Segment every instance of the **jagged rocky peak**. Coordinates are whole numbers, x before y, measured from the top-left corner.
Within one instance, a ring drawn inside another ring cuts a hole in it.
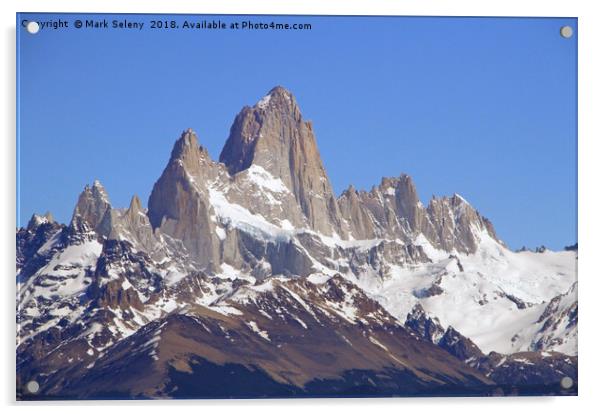
[[[440,339],[442,338],[445,333],[445,329],[441,325],[437,318],[431,318],[420,304],[416,304],[407,315],[405,323],[405,327],[430,342],[437,344]]]
[[[108,203],[109,202],[109,198],[107,193],[104,187],[98,179],[95,179],[91,187],[87,186],[85,187],[89,188],[94,196],[99,198],[107,202]]]
[[[387,196],[394,197],[395,208],[399,216],[406,219],[412,231],[417,231],[422,223],[422,205],[419,199],[415,184],[410,176],[406,174],[402,174],[398,177],[392,178],[383,178],[380,187],[381,193]]]
[[[487,219],[479,214],[464,198],[457,194],[452,195],[454,196],[438,198],[434,197],[430,200],[427,210],[430,220],[433,225],[436,232],[436,240],[438,246],[448,251],[455,249],[461,252],[470,253],[475,251],[479,243],[480,234],[487,234],[495,240],[502,243],[497,237],[492,223]]]
[[[134,213],[144,212],[141,202],[138,196],[134,194],[131,200],[128,208],[128,212],[133,214]]]
[[[148,215],[153,228],[160,227],[164,218],[177,219],[184,213],[181,209],[182,205],[178,201],[184,193],[195,193],[206,189],[205,185],[197,186],[195,184],[207,184],[202,182],[208,172],[207,163],[212,164],[206,149],[200,146],[195,132],[191,129],[186,129],[174,144],[170,159],[159,180],[155,183],[148,202]]]
[[[200,145],[196,133],[190,128],[189,128],[183,132],[180,137],[175,143],[171,154],[170,161],[168,165],[173,164],[182,168],[187,172],[195,176],[200,175],[202,171],[202,162],[211,162],[207,149]]]
[[[286,178],[291,177],[283,177],[282,170],[285,165],[280,164],[274,158],[288,159],[291,151],[314,149],[314,154],[319,158],[312,131],[311,123],[303,121],[301,112],[293,95],[283,87],[277,86],[261,99],[252,107],[245,106],[237,116],[230,130],[230,134],[220,155],[219,160],[227,166],[231,174],[247,169],[253,164],[260,165],[277,177]],[[271,157],[270,149],[276,152]],[[290,180],[284,182],[290,184]]]
[[[106,213],[100,226],[98,232],[111,240],[121,241],[126,240],[136,248],[154,254],[157,240],[154,236],[148,217],[137,195],[134,195],[131,200],[128,209],[111,209]]]
[[[259,100],[255,106],[256,107],[263,110],[268,110],[272,107],[279,109],[277,110],[285,111],[296,119],[301,121],[301,113],[295,98],[292,93],[282,86],[276,86],[270,90],[268,94]]]
[[[403,173],[398,177],[384,177],[381,179],[380,190],[390,195],[394,195],[398,192],[402,192],[402,194],[410,196],[411,200],[418,203],[417,191],[414,183],[412,179],[409,175]]]
[[[193,130],[189,129],[182,133],[179,139],[175,142],[170,159],[161,176],[154,185],[148,201],[148,210],[147,214],[153,229],[160,228],[161,232],[182,241],[193,257],[203,267],[218,263],[217,243],[215,233],[215,224],[211,217],[213,213],[208,194],[208,184],[214,180],[219,171],[219,165],[211,160],[206,149],[200,146],[196,135]]]
[[[71,221],[71,226],[78,228],[85,226],[89,229],[96,230],[102,222],[105,215],[111,208],[111,206],[108,195],[105,189],[99,181],[95,180],[92,186],[86,185],[79,197]]]
[[[405,174],[401,174],[399,178],[396,179],[396,193],[397,197],[403,200],[409,204],[416,205],[420,203],[416,187],[412,179],[409,175]]]
[[[137,195],[133,195],[128,208],[125,212],[125,215],[130,222],[134,224],[143,225],[148,223],[148,218],[144,209],[142,205],[141,201]]]
[[[319,153],[313,130],[312,124],[304,119],[293,95],[283,87],[278,86],[274,88],[253,107],[246,107],[237,115],[230,130],[230,134],[220,155],[219,161],[224,163],[231,174],[235,174],[248,168],[252,165],[261,167],[282,182],[294,195],[311,228],[324,234],[330,235],[334,232],[345,238],[348,231],[343,227],[337,203]]]
[[[373,239],[379,235],[373,217],[370,212],[365,203],[365,191],[360,192],[351,184],[341,195],[337,201],[338,206],[342,216],[346,221],[352,236],[357,239]]]
[[[484,357],[483,353],[473,341],[460,333],[456,329],[449,325],[444,334],[438,342],[439,346],[462,361],[476,360]]]
[[[482,351],[468,338],[464,336],[451,326],[444,329],[437,317],[430,317],[420,304],[416,304],[407,316],[404,326],[411,331],[430,342],[439,346],[462,361],[466,361],[471,358],[475,359],[484,357]]]
[[[47,212],[43,215],[33,214],[31,218],[28,223],[27,228],[29,230],[34,230],[40,226],[40,225],[47,224],[51,224],[55,223],[55,221],[53,215],[49,212]]]

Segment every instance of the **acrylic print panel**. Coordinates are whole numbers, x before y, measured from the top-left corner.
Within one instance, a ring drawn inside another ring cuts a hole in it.
[[[449,18],[407,17],[18,14],[17,18],[18,108],[17,352],[17,399],[103,399],[567,395],[577,394],[576,83],[577,19],[568,18]]]

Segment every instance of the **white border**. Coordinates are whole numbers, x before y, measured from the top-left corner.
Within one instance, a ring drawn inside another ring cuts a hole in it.
[[[580,312],[579,353],[579,397],[533,398],[467,398],[350,400],[275,400],[168,402],[84,403],[86,412],[95,413],[117,409],[141,410],[151,413],[173,409],[191,411],[201,409],[222,412],[243,411],[247,413],[327,411],[344,410],[345,414],[364,413],[374,407],[379,413],[407,411],[432,412],[454,412],[503,413],[514,412],[577,413],[601,410],[601,365],[602,325],[597,319],[602,313],[596,305],[602,302],[602,272],[599,268],[596,253],[602,246],[597,244],[597,236],[602,234],[600,184],[602,158],[600,120],[602,116],[600,97],[602,21],[596,11],[596,1],[514,0],[499,1],[459,0],[450,1],[438,0],[321,0],[269,1],[231,0],[227,2],[171,0],[124,1],[94,0],[78,3],[66,0],[2,0],[0,4],[3,36],[1,62],[3,98],[0,102],[3,129],[1,178],[3,194],[0,210],[2,275],[4,282],[2,286],[2,380],[0,388],[3,402],[10,411],[21,408],[27,412],[56,411],[63,413],[80,412],[82,403],[67,403],[35,404],[14,402],[14,295],[15,163],[15,13],[19,11],[42,12],[79,12],[292,14],[404,15],[491,16],[548,16],[579,17],[579,245]]]

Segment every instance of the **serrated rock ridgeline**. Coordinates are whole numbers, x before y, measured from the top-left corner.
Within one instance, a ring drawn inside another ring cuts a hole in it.
[[[307,229],[326,236],[359,240],[380,238],[412,243],[422,234],[434,247],[449,251],[474,252],[479,242],[479,234],[485,232],[497,240],[492,224],[459,196],[433,198],[427,207],[423,206],[411,177],[405,174],[392,178],[385,178],[370,191],[358,191],[351,187],[339,197],[335,197],[318,150],[311,123],[304,120],[294,96],[283,87],[275,87],[254,106],[245,108],[236,116],[218,162],[211,160],[207,150],[200,145],[196,133],[190,129],[184,131],[174,145],[170,159],[149,198],[147,215],[152,227],[182,242],[190,254],[204,270],[214,271],[224,259],[239,265],[249,258],[243,251],[254,250],[253,246],[240,246],[249,238],[237,234],[241,229],[227,230],[232,223],[220,223],[215,196],[223,197],[225,202],[237,205],[281,228]],[[83,211],[87,222],[96,230],[102,222],[101,234],[109,235],[111,223],[97,218],[111,206],[103,204],[107,192],[94,196],[93,188],[82,192],[83,206],[75,209]],[[228,234],[236,240],[221,240],[221,234]],[[145,244],[149,243],[150,237],[145,229]],[[254,255],[252,261],[265,259]]]
[[[169,235],[184,242],[193,256],[206,266],[232,254],[220,252],[221,241],[216,238],[215,213],[210,196],[218,191],[224,194],[227,201],[242,206],[253,214],[258,214],[269,222],[278,226],[288,222],[294,228],[305,228],[327,236],[335,236],[344,240],[350,237],[357,240],[378,238],[397,239],[410,244],[421,234],[435,247],[450,251],[474,252],[478,244],[479,233],[485,231],[496,239],[492,225],[459,196],[432,200],[427,207],[423,206],[411,177],[403,174],[399,177],[385,178],[369,192],[356,190],[351,187],[336,199],[318,150],[311,123],[304,120],[294,96],[283,87],[275,87],[254,106],[245,108],[236,116],[218,162],[212,161],[206,149],[199,145],[197,135],[191,130],[186,130],[175,143],[169,163],[154,187],[150,198],[148,215],[153,228],[160,228]]]
[[[403,174],[398,177],[383,178],[380,184],[369,191],[359,191],[351,186],[337,199],[343,217],[350,225],[352,236],[359,239],[368,238],[399,238],[409,244],[422,234],[434,247],[450,252],[455,251],[465,253],[473,253],[479,244],[480,234],[485,233],[499,242],[492,224],[478,213],[473,207],[460,196],[456,194],[450,197],[432,198],[426,207],[419,199],[417,190],[410,176]]]

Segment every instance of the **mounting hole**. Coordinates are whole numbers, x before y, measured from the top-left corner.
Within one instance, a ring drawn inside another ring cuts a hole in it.
[[[569,377],[563,377],[560,382],[561,387],[565,389],[570,389],[573,385],[573,380]]]
[[[31,34],[37,34],[40,29],[40,27],[38,23],[34,21],[29,21],[26,26],[27,31]]]
[[[31,381],[26,384],[26,388],[29,393],[34,394],[38,392],[40,387],[37,381]]]
[[[572,27],[567,25],[568,26],[565,26],[561,27],[560,32],[561,36],[568,39],[569,37],[570,39],[573,35],[573,31]]]

